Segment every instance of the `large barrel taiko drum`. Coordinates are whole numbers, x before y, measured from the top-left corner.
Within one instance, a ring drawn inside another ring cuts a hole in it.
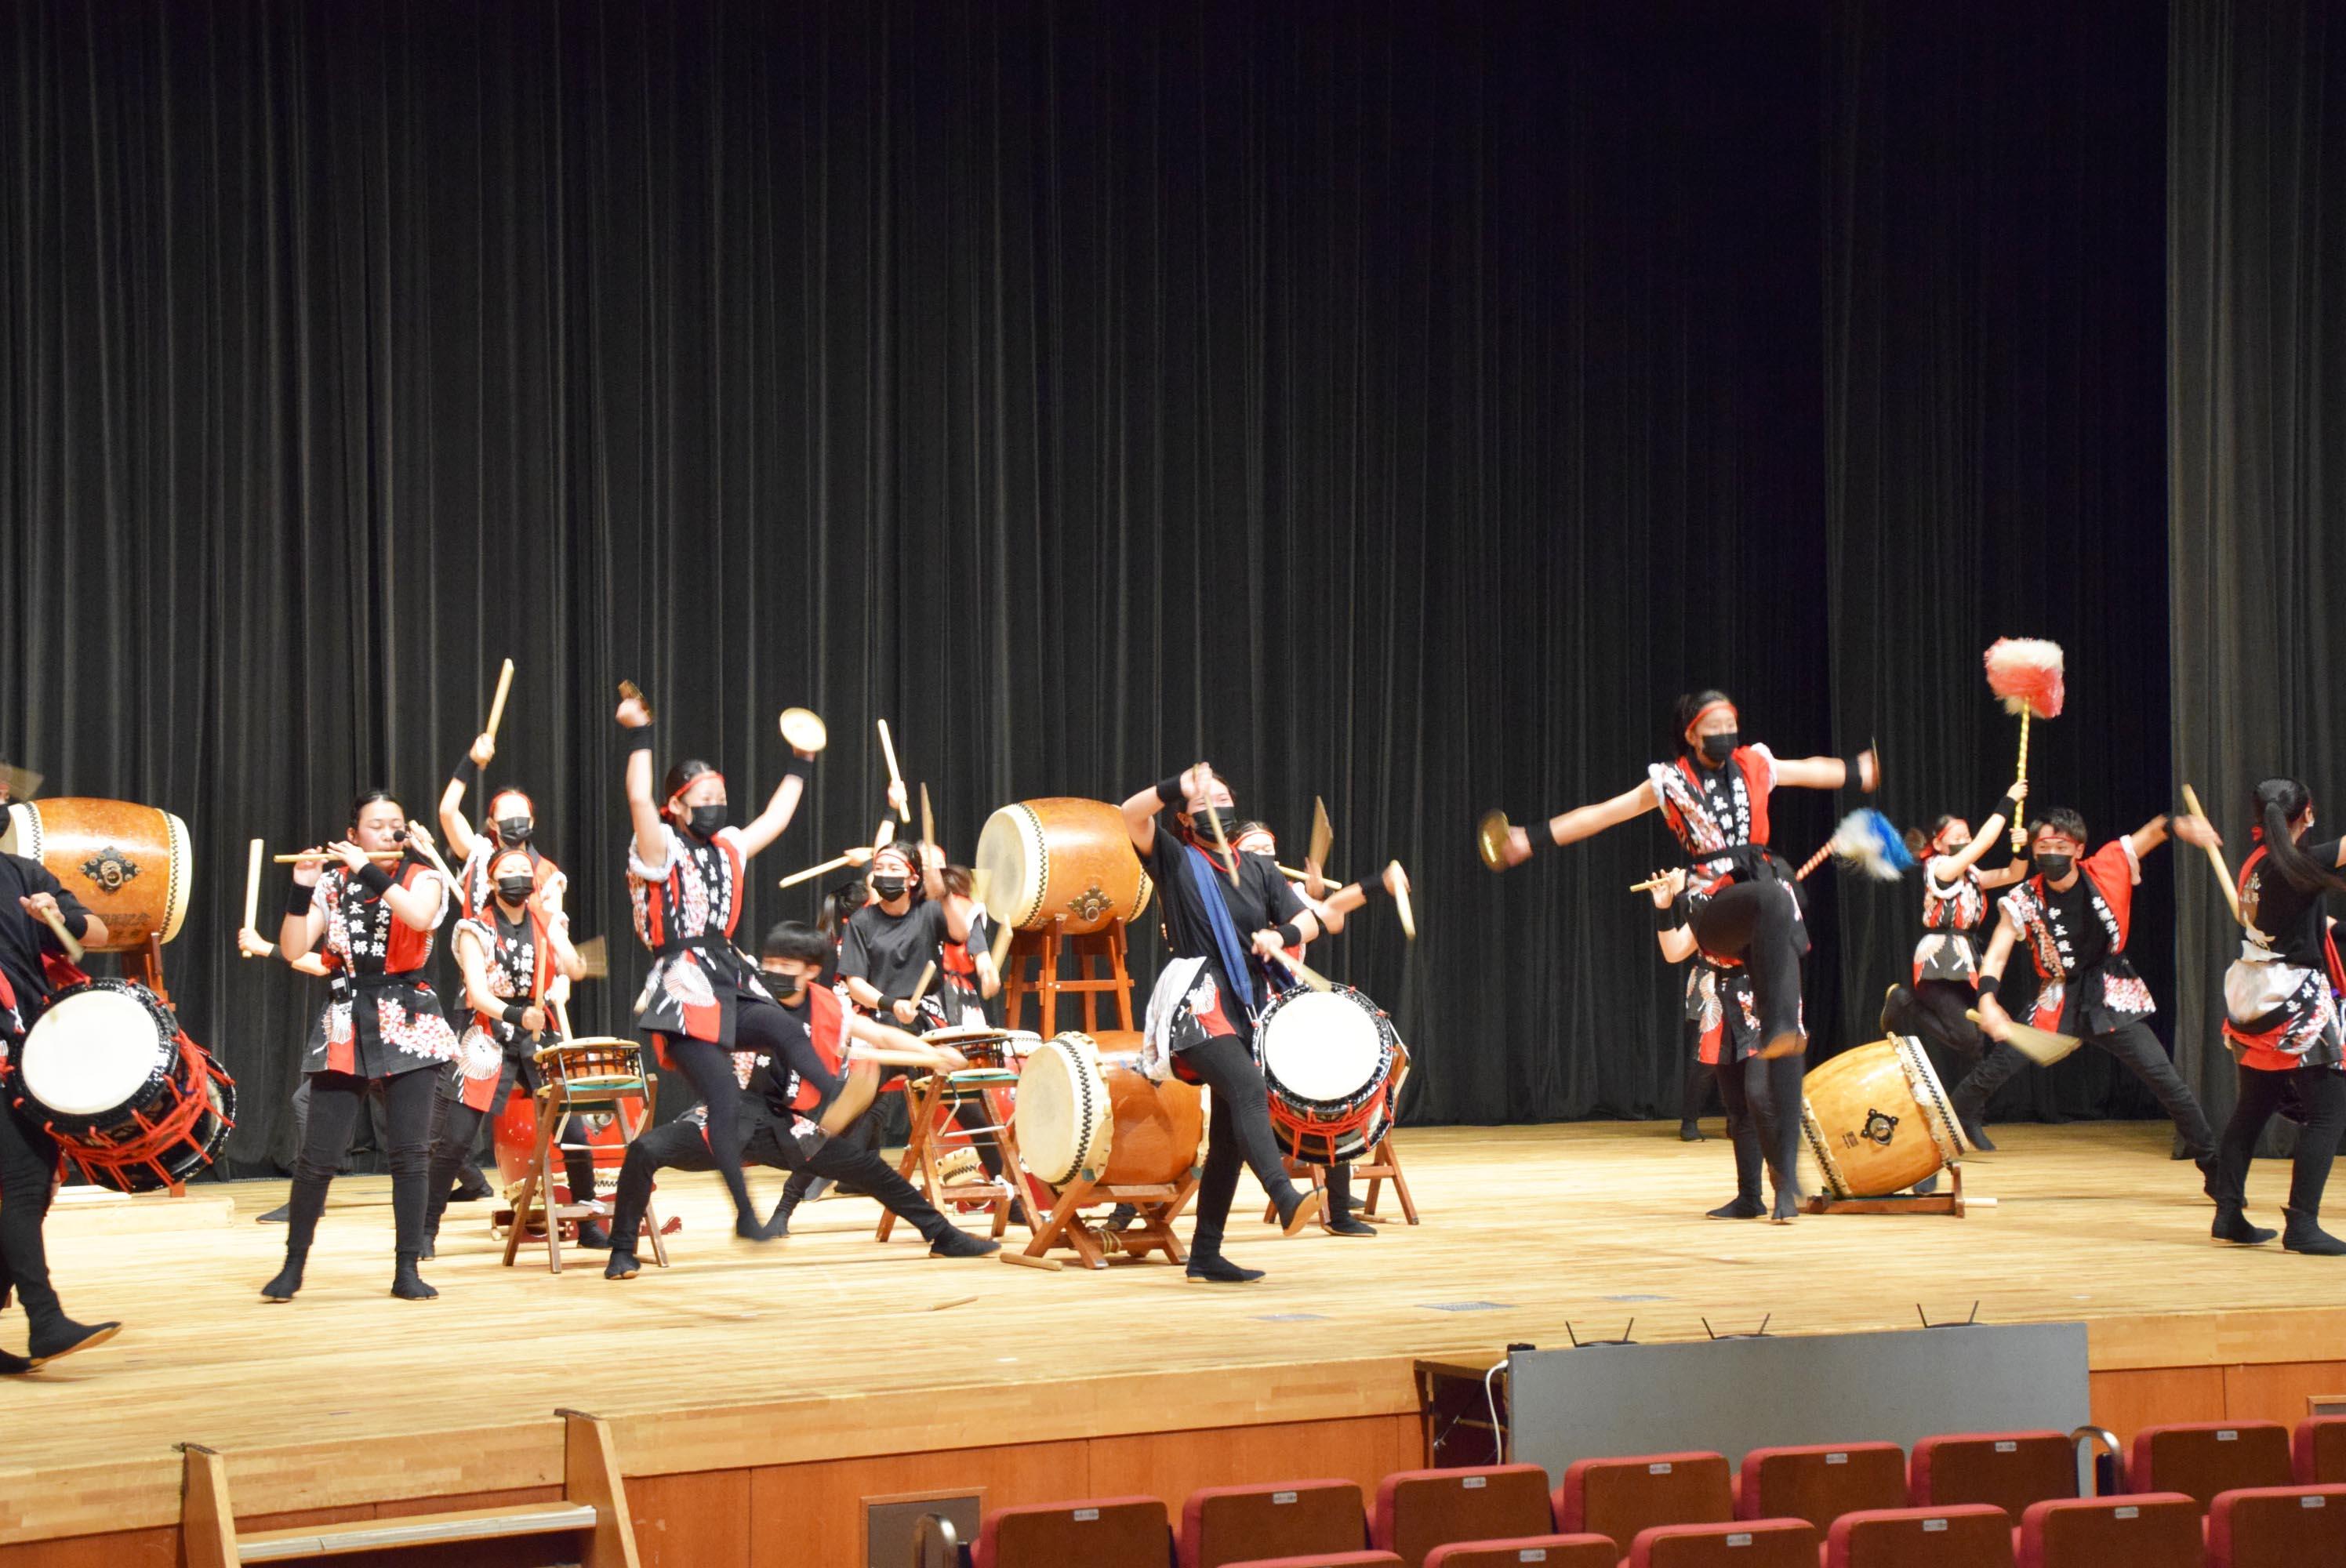
[[[107,926],[108,941],[93,951],[120,952],[143,948],[150,936],[167,943],[178,936],[187,912],[192,884],[192,856],[187,826],[177,815],[155,807],[112,799],[58,798],[10,804],[0,850],[38,860]]]
[[[1132,846],[1121,810],[1110,803],[1077,798],[1051,798],[1015,803],[995,810],[983,826],[976,850],[975,868],[984,881],[985,905],[994,919],[1018,930],[1046,930],[1057,916],[1066,934],[1084,934],[1107,928],[1112,921],[1133,921],[1147,906],[1153,888]]]
[[[1948,1096],[1919,1040],[1899,1036],[1848,1050],[1808,1074],[1803,1085],[1803,1129],[1829,1191],[1836,1197],[1885,1196],[1902,1192],[1960,1158],[1969,1148]]]
[[[1200,1096],[1197,1087],[1176,1079],[1156,1084],[1141,1071],[1137,1055],[1101,1053],[1088,1035],[1067,1032],[1040,1044],[1027,1059],[1020,1081],[1013,1121],[1021,1157],[1030,1174],[1054,1189],[1069,1186],[1088,1171],[1103,1185],[1174,1185],[1198,1166],[1204,1131]]]

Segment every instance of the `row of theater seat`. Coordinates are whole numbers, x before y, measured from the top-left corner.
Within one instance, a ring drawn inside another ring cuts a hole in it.
[[[2346,1418],[2320,1418],[2290,1431],[2272,1422],[2187,1423],[2147,1428],[2137,1435],[2113,1496],[2079,1500],[2072,1439],[2050,1431],[1926,1438],[1911,1455],[1888,1443],[1752,1450],[1734,1474],[1719,1453],[1678,1453],[1576,1461],[1552,1493],[1539,1465],[1409,1471],[1385,1477],[1365,1518],[1359,1487],[1347,1481],[1311,1481],[1203,1490],[1188,1498],[1177,1535],[1157,1498],[1117,1498],[999,1510],[985,1516],[972,1568],[1301,1568],[1401,1563],[1409,1568],[1487,1568],[1534,1562],[1559,1568],[1966,1568],[2019,1563],[2042,1568],[2287,1568],[2346,1562]]]

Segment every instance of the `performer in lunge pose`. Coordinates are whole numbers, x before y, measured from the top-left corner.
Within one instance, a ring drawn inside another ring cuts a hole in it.
[[[1928,835],[1910,830],[1908,842],[1922,865],[1924,883],[1922,936],[1913,953],[1912,985],[1892,985],[1878,1021],[1886,1033],[1920,1036],[1975,1064],[1990,1044],[1967,1015],[1977,1004],[1978,954],[1975,935],[1986,921],[1989,891],[2018,882],[2031,873],[2028,862],[2020,859],[1990,871],[1978,871],[1978,861],[2001,838],[2005,825],[2017,819],[2027,787],[2024,779],[2016,783],[1974,832],[1962,817],[1941,816]],[[1982,1126],[1985,1106],[1955,1099],[1954,1105],[1970,1142],[1985,1152],[1994,1149]]]
[[[1979,967],[1981,1027],[1996,1044],[1951,1095],[1957,1107],[1979,1107],[2026,1060],[2007,1043],[2012,1022],[1995,994],[2016,943],[2025,945],[2042,983],[2029,1021],[2036,1028],[2077,1037],[2116,1057],[2153,1092],[2168,1113],[2214,1196],[2216,1174],[2214,1135],[2200,1106],[2145,1020],[2155,1011],[2155,1000],[2126,954],[2140,858],[2173,836],[2200,846],[2216,841],[2213,829],[2198,816],[2161,816],[2086,857],[2086,824],[2078,812],[2062,807],[2045,812],[2030,829],[2034,872],[1999,901],[1998,923]]]
[[[444,1082],[444,1120],[435,1140],[430,1170],[423,1257],[434,1257],[442,1216],[450,1198],[452,1179],[471,1151],[482,1123],[495,1115],[516,1084],[533,1096],[544,1081],[534,1053],[555,1036],[553,1004],[586,968],[569,939],[559,881],[538,884],[527,851],[516,845],[487,858],[492,896],[477,912],[459,924],[452,940],[474,1016],[461,1041],[456,1072]],[[594,1166],[591,1150],[576,1143],[564,1145],[563,1159],[575,1202],[594,1201]],[[589,1219],[579,1225],[577,1245],[589,1250],[609,1245],[601,1227]]]
[[[1704,953],[1686,921],[1681,899],[1688,879],[1684,868],[1675,868],[1650,877],[1658,942],[1667,962],[1691,962],[1687,986],[1686,1020],[1695,1041],[1691,1054],[1716,1083],[1722,1101],[1736,1169],[1737,1195],[1729,1203],[1707,1212],[1708,1217],[1726,1219],[1760,1218],[1770,1212],[1762,1194],[1763,1148],[1774,1146],[1777,1112],[1770,1098],[1767,1065],[1759,1056],[1760,1022],[1746,966]]]
[[[371,1087],[383,1094],[389,1135],[396,1241],[393,1296],[420,1300],[438,1294],[417,1273],[423,1240],[433,1101],[440,1065],[454,1058],[458,1042],[424,973],[450,896],[444,878],[415,851],[423,836],[388,791],[363,794],[353,807],[348,836],[298,863],[280,936],[280,952],[291,963],[323,944],[332,989],[312,1029],[303,1065],[311,1095],[291,1196],[285,1266],[260,1292],[266,1300],[286,1302],[297,1295],[330,1184]]]
[[[2256,785],[2249,852],[2239,873],[2239,912],[2247,930],[2239,956],[2226,972],[2226,1035],[2237,1053],[2238,1100],[2220,1140],[2213,1237],[2248,1245],[2270,1240],[2274,1233],[2247,1220],[2244,1185],[2254,1149],[2268,1120],[2285,1105],[2300,1123],[2282,1238],[2286,1249],[2323,1256],[2346,1255],[2346,1242],[2324,1231],[2319,1222],[2322,1196],[2346,1120],[2346,1074],[2341,1074],[2341,1025],[2337,997],[2346,992],[2346,972],[2330,931],[2323,896],[2346,888],[2346,838],[2307,843],[2316,813],[2309,789],[2298,779],[2274,777]]]
[[[1499,851],[1507,866],[1522,864],[1538,849],[1567,845],[1658,808],[1689,859],[1691,874],[1684,916],[1705,953],[1739,962],[1749,970],[1761,1027],[1760,1058],[1783,1064],[1768,1069],[1771,1105],[1799,1105],[1805,1031],[1801,1013],[1801,962],[1810,946],[1796,880],[1770,846],[1770,796],[1777,787],[1876,789],[1879,775],[1871,748],[1844,759],[1778,759],[1765,745],[1742,743],[1737,709],[1724,692],[1705,690],[1678,697],[1672,722],[1678,752],[1673,762],[1650,765],[1645,783],[1610,799],[1577,808],[1530,829],[1512,828]],[[1797,1214],[1799,1118],[1779,1115],[1768,1158],[1779,1179],[1774,1218],[1789,1221]]]
[[[856,1184],[916,1228],[936,1257],[982,1257],[998,1250],[998,1242],[965,1233],[954,1226],[873,1150],[827,1136],[807,1115],[821,1105],[825,1088],[795,1074],[787,1054],[742,1051],[733,1056],[740,1087],[726,1086],[738,1099],[734,1158]],[[852,1040],[925,1062],[927,1071],[954,1071],[968,1064],[957,1052],[926,1045],[906,1033],[849,1012],[820,978],[830,958],[831,939],[811,926],[785,921],[770,932],[763,945],[762,970],[779,1000],[774,1008],[823,1061],[843,1062]],[[719,1169],[716,1120],[702,1108],[638,1138],[627,1149],[615,1204],[613,1251],[605,1273],[608,1278],[632,1278],[641,1267],[633,1247],[658,1168]]]
[[[1315,939],[1322,929],[1270,860],[1226,850],[1210,824],[1236,820],[1234,796],[1203,762],[1128,799],[1122,806],[1129,837],[1158,888],[1171,954],[1150,996],[1144,1059],[1160,1079],[1169,1071],[1211,1089],[1209,1154],[1199,1184],[1188,1278],[1219,1283],[1241,1283],[1262,1276],[1229,1261],[1220,1251],[1240,1163],[1251,1169],[1275,1205],[1283,1234],[1291,1237],[1320,1213],[1321,1196],[1300,1189],[1287,1176],[1270,1121],[1267,1086],[1252,1053],[1256,1019],[1271,983],[1265,969],[1281,951]],[[1178,812],[1178,831],[1162,830],[1158,816],[1168,808]]]
[[[26,1373],[71,1352],[100,1345],[119,1332],[120,1323],[80,1324],[66,1315],[48,1272],[44,1230],[61,1158],[57,1146],[29,1106],[16,1106],[12,1096],[0,1093],[0,1308],[5,1308],[13,1291],[27,1314],[28,1341],[26,1357],[0,1350],[0,1375]],[[10,1058],[61,981],[73,982],[77,975],[48,920],[53,917],[85,946],[102,946],[110,937],[107,927],[36,859],[0,854],[0,1079],[5,1079]],[[0,776],[0,811],[9,793]]]
[[[653,1035],[659,1061],[684,1073],[707,1107],[711,1155],[735,1203],[737,1236],[762,1242],[769,1231],[751,1208],[740,1162],[739,1087],[729,1054],[736,1049],[786,1056],[801,1074],[821,1074],[801,1031],[795,1031],[730,940],[741,911],[746,863],[780,837],[803,794],[811,752],[796,751],[763,811],[745,826],[727,826],[727,783],[711,765],[694,759],[671,765],[656,799],[652,791],[651,712],[630,687],[616,712],[628,740],[624,782],[634,831],[627,865],[635,928],[654,959],[638,1005],[640,1026]],[[622,1241],[633,1233],[614,1227]]]

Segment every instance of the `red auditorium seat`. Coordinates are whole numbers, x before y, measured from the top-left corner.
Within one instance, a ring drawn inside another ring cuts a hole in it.
[[[1718,1453],[1682,1452],[1614,1459],[1581,1460],[1570,1465],[1554,1500],[1556,1528],[1562,1532],[1599,1533],[1618,1542],[1633,1542],[1641,1532],[1657,1526],[1726,1523],[1736,1517],[1727,1460]]]
[[[1309,1554],[1271,1559],[1248,1560],[1229,1563],[1228,1568],[1402,1568],[1402,1559],[1392,1552],[1362,1550],[1334,1553]]]
[[[1735,1516],[1739,1519],[1803,1519],[1826,1531],[1842,1513],[1901,1508],[1907,1500],[1906,1454],[1897,1444],[1878,1443],[1753,1449],[1744,1456],[1737,1480]]]
[[[1821,1532],[1806,1520],[1783,1519],[1658,1526],[1642,1531],[1635,1539],[1627,1562],[1630,1568],[1814,1568],[1819,1562]]]
[[[2293,1481],[2290,1431],[2277,1421],[2169,1423],[2147,1427],[2136,1433],[2129,1454],[2127,1484],[2135,1491],[2183,1492],[2194,1497],[2204,1513],[2218,1494],[2233,1490],[2285,1486]]]
[[[1551,1530],[1545,1469],[1535,1464],[1512,1464],[1468,1469],[1408,1471],[1386,1476],[1379,1486],[1372,1523],[1372,1546],[1394,1553],[1415,1568],[1437,1547],[1458,1543],[1484,1541],[1538,1534]]]
[[[1827,1538],[1824,1568],[2011,1568],[2014,1559],[2012,1516],[1991,1504],[1965,1504],[1936,1509],[1912,1508],[1845,1512],[1832,1523]]]
[[[985,1514],[972,1557],[973,1568],[1149,1568],[1170,1561],[1169,1530],[1165,1504],[1155,1497],[1121,1497],[999,1509]]]
[[[1295,1556],[1315,1553],[1357,1553],[1364,1547],[1366,1532],[1361,1492],[1353,1481],[1337,1480],[1310,1480],[1254,1486],[1209,1487],[1191,1493],[1184,1506],[1178,1539],[1179,1568],[1222,1568],[1238,1562]]]
[[[2024,1514],[2016,1556],[2021,1568],[2202,1568],[2203,1536],[2200,1512],[2197,1502],[2184,1493],[2163,1492],[2038,1502]]]
[[[2309,1568],[2314,1564],[2346,1564],[2346,1485],[2248,1489],[2228,1492],[2216,1498],[2207,1526],[2207,1551],[2209,1568]]]
[[[2346,1481],[2346,1416],[2309,1418],[2295,1429],[2293,1446],[2294,1481],[2300,1485],[2326,1485]]]
[[[1615,1568],[1622,1556],[1618,1547],[1609,1537],[1586,1533],[1549,1534],[1460,1543],[1441,1547],[1425,1558],[1423,1568],[1518,1568],[1522,1564],[1545,1564],[1546,1568]]]
[[[2076,1497],[2076,1453],[2068,1437],[2057,1431],[2035,1431],[1939,1436],[1923,1439],[1913,1449],[1909,1470],[1909,1502],[1915,1507],[1945,1507],[1983,1502],[2000,1507],[2016,1521],[2035,1502]]]

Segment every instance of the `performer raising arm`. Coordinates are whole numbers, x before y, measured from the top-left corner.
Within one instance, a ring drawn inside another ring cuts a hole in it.
[[[526,792],[510,786],[495,791],[488,799],[488,817],[477,835],[463,814],[462,802],[467,790],[464,764],[460,764],[444,791],[438,809],[449,849],[458,859],[459,916],[470,920],[487,906],[494,890],[489,860],[507,850],[518,850],[528,858],[534,885],[542,887],[561,877],[559,869],[534,845],[536,825],[534,803]],[[464,761],[484,769],[496,754],[494,739],[484,732],[474,740]]]
[[[1292,1237],[1320,1212],[1321,1196],[1300,1190],[1287,1176],[1270,1121],[1267,1086],[1251,1052],[1257,1013],[1267,993],[1266,962],[1321,934],[1321,926],[1268,858],[1223,852],[1209,827],[1209,804],[1227,824],[1235,820],[1235,802],[1229,788],[1203,763],[1133,796],[1122,807],[1131,841],[1158,887],[1171,954],[1151,994],[1146,1059],[1212,1090],[1209,1152],[1200,1181],[1188,1275],[1192,1279],[1233,1284],[1260,1278],[1262,1271],[1239,1268],[1222,1256],[1221,1246],[1242,1160],[1276,1204],[1283,1234]],[[1178,811],[1178,835],[1159,830],[1158,814],[1169,807]]]
[[[2024,942],[2042,982],[2030,1021],[2035,1027],[2078,1037],[2116,1057],[2158,1097],[2215,1196],[2217,1181],[2214,1135],[2202,1109],[2146,1022],[2156,1003],[2125,952],[2130,931],[2132,892],[2140,877],[2140,857],[2174,837],[2202,846],[2216,841],[2213,828],[2198,816],[2159,817],[2086,857],[2086,824],[2076,811],[2058,807],[2045,813],[2031,828],[2035,872],[2000,901],[1998,924],[1979,967],[1981,1027],[1998,1044],[1952,1094],[1956,1105],[1982,1105],[2025,1059],[2007,1042],[2012,1022],[1995,994],[2016,943]]]

